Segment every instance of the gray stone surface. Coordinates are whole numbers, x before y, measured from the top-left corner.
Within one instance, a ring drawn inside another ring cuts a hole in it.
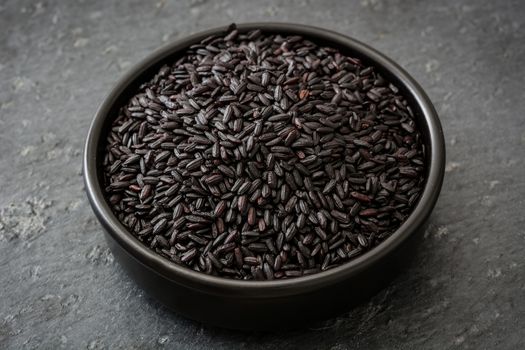
[[[525,77],[525,3],[518,1],[387,1],[379,0],[347,1],[114,1],[0,1],[0,349],[42,348],[47,349],[251,348],[260,349],[312,348],[327,349],[522,349],[525,323],[525,203],[525,99],[523,84]],[[256,20],[306,23],[333,29],[367,42],[402,64],[426,89],[439,112],[445,131],[448,150],[446,177],[441,196],[413,266],[366,305],[306,330],[281,333],[242,333],[217,329],[191,322],[171,313],[137,288],[114,261],[84,195],[81,174],[81,151],[86,131],[97,106],[123,72],[160,45],[193,32],[218,25]]]

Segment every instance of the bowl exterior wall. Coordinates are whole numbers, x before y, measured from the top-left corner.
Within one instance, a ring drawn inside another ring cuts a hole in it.
[[[166,278],[143,264],[132,256],[115,241],[110,234],[104,231],[109,247],[119,262],[136,283],[152,296],[177,313],[190,319],[224,328],[247,330],[262,330],[291,329],[306,326],[310,323],[340,314],[365,301],[389,284],[395,277],[412,259],[415,246],[423,235],[424,227],[407,240],[388,258],[352,277],[332,286],[321,286],[314,292],[304,293],[276,298],[257,298],[217,295],[196,290]]]

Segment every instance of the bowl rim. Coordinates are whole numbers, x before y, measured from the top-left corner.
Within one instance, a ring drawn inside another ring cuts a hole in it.
[[[307,25],[275,22],[238,23],[237,28],[241,32],[260,28],[264,32],[278,32],[301,35],[307,38],[328,42],[357,53],[394,76],[419,107],[424,121],[420,127],[426,127],[426,134],[429,139],[429,162],[426,181],[421,197],[405,222],[385,240],[359,257],[329,270],[305,276],[281,280],[249,281],[230,279],[208,275],[174,263],[156,253],[132,235],[112,212],[105,198],[97,173],[97,154],[105,120],[118,99],[128,86],[148,70],[152,66],[210,35],[224,33],[230,26],[223,26],[203,31],[172,42],[158,49],[143,59],[120,78],[99,107],[90,126],[84,149],[83,160],[83,172],[85,187],[89,201],[96,216],[109,235],[134,259],[152,271],[173,282],[208,294],[263,298],[279,297],[308,292],[343,281],[374,265],[389,255],[420,228],[429,216],[438,198],[444,176],[445,150],[443,131],[435,109],[423,89],[403,68],[386,56],[365,44],[348,36],[326,29]]]

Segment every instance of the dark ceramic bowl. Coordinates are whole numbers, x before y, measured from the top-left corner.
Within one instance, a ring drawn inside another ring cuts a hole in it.
[[[112,212],[103,193],[101,162],[103,158],[104,143],[112,121],[119,109],[137,90],[141,83],[150,79],[164,63],[173,61],[189,46],[212,34],[225,32],[227,27],[208,30],[174,42],[153,53],[128,72],[117,84],[99,108],[91,125],[85,146],[83,163],[85,184],[89,200],[98,219],[104,228],[108,242],[115,256],[137,283],[153,296],[178,313],[189,318],[227,328],[246,329],[268,329],[296,327],[312,321],[339,313],[368,298],[388,283],[402,264],[414,253],[413,244],[421,234],[439,195],[444,173],[445,151],[443,134],[436,112],[424,91],[404,70],[391,60],[373,49],[351,38],[328,30],[301,25],[276,23],[254,23],[237,26],[242,33],[257,28],[269,33],[297,34],[323,45],[339,48],[344,53],[359,58],[373,66],[405,94],[417,117],[417,122],[423,134],[428,166],[425,185],[421,198],[411,214],[398,230],[378,246],[352,261],[327,271],[308,276],[285,280],[263,281],[240,281],[206,275],[178,265],[158,255],[140,242],[123,226]]]

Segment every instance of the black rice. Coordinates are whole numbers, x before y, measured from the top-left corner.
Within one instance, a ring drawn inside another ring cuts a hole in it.
[[[188,48],[180,58],[165,66],[149,81],[144,83],[117,115],[108,136],[103,164],[107,199],[118,219],[143,243],[167,259],[197,271],[226,278],[271,280],[297,277],[323,271],[345,263],[378,245],[402,224],[418,200],[424,183],[424,149],[412,109],[397,87],[384,79],[376,69],[333,48],[320,46],[304,38],[252,31],[244,34],[232,26],[226,35],[210,37]]]

